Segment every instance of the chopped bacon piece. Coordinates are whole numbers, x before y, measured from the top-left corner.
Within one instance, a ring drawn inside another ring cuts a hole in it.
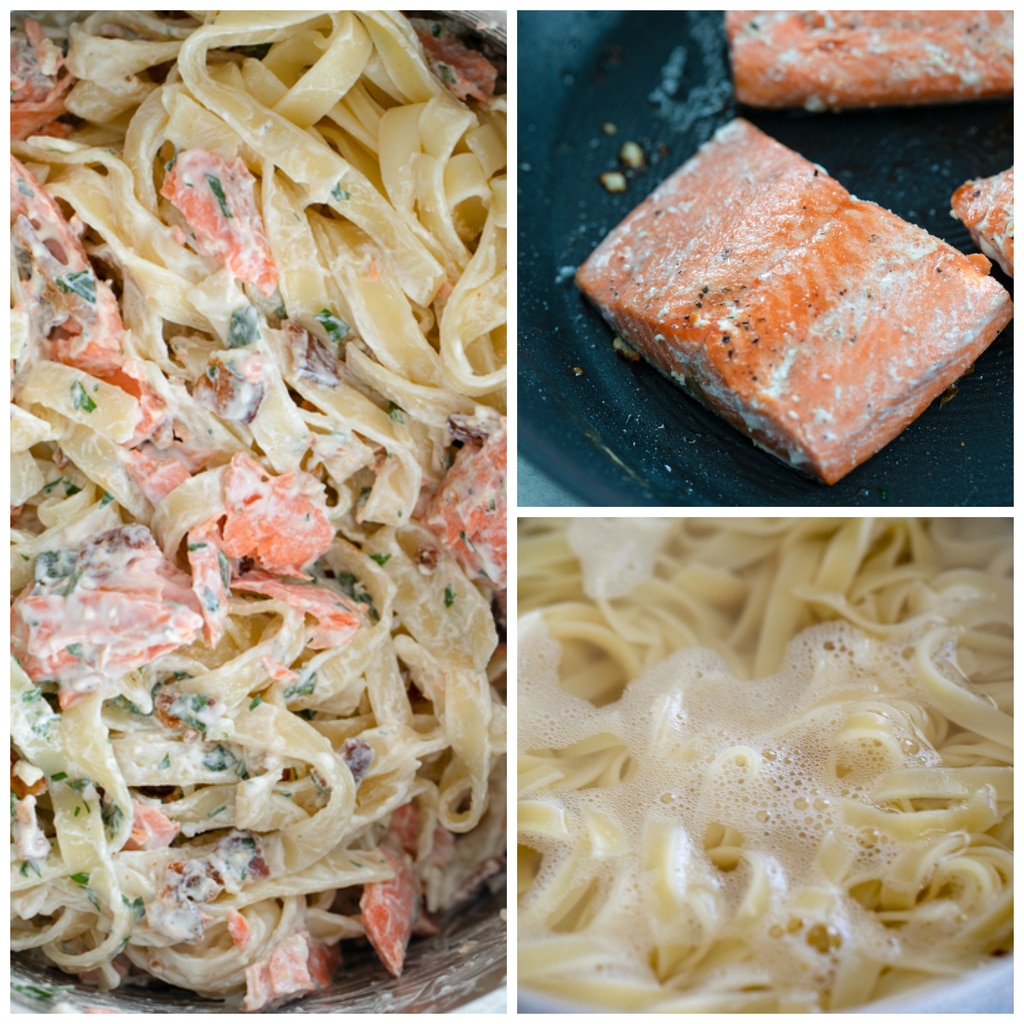
[[[401,976],[406,950],[417,914],[419,899],[419,884],[407,857],[382,846],[379,850],[394,871],[394,877],[384,881],[367,883],[364,887],[360,902],[362,920],[368,938],[387,970],[395,977]]]
[[[358,630],[360,623],[360,606],[339,592],[310,583],[302,582],[286,582],[268,574],[255,571],[235,580],[233,589],[261,594],[284,602],[296,610],[311,615],[317,622],[308,645],[314,649],[324,649],[343,646],[349,642]]]
[[[350,771],[357,786],[366,775],[373,762],[375,756],[373,747],[365,741],[356,737],[345,739],[342,750],[342,757]]]
[[[315,941],[305,932],[288,936],[277,945],[269,955],[246,969],[246,993],[244,1004],[245,1012],[256,1012],[329,985],[340,963],[340,952],[336,944],[329,946]]]
[[[197,402],[227,420],[248,424],[254,420],[265,398],[267,373],[266,359],[262,353],[239,350],[230,358],[212,360],[193,387],[193,395]]]
[[[504,417],[472,418],[452,416],[450,425],[453,435],[466,439],[428,507],[425,523],[454,554],[470,576],[499,590],[505,589],[507,568],[506,539],[506,423]]]
[[[123,849],[151,851],[168,847],[179,832],[180,825],[170,819],[158,809],[134,800],[132,800],[133,822],[130,836]]]
[[[256,202],[254,177],[240,158],[228,162],[218,154],[199,148],[192,148],[179,153],[162,186],[161,193],[181,211],[193,232],[200,254],[225,266],[239,279],[256,285],[264,295],[271,295],[277,287],[278,275]]]

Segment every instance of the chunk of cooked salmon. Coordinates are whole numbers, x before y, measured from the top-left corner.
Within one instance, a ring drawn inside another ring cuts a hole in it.
[[[1012,96],[1013,81],[1013,12],[883,11],[727,11],[725,17],[737,101],[757,107],[802,107],[812,111],[890,105],[939,103]]]
[[[131,832],[124,849],[147,851],[162,849],[170,846],[180,829],[180,825],[169,818],[157,808],[132,800],[133,820]]]
[[[253,557],[263,569],[276,574],[298,576],[304,567],[327,551],[334,539],[334,531],[327,518],[323,486],[308,474],[291,472],[275,477],[247,453],[235,453],[224,475],[224,487],[226,519],[222,529],[222,549],[230,558]]]
[[[156,507],[166,496],[191,477],[192,473],[187,457],[178,449],[160,450],[152,444],[146,443],[137,448],[129,449],[125,454],[127,471],[150,503]]]
[[[66,707],[82,694],[100,686],[107,680],[134,670],[195,639],[203,624],[189,578],[164,557],[147,526],[129,523],[91,539],[81,549],[44,552],[37,556],[34,583],[19,594],[12,607],[12,648],[28,675],[35,681],[56,680],[60,683],[60,705]]]
[[[434,73],[455,97],[463,101],[472,99],[484,102],[493,96],[497,79],[497,69],[483,54],[466,46],[455,34],[438,22],[414,18],[412,23],[424,49],[428,63]]]
[[[70,223],[45,188],[24,165],[11,156],[11,226],[14,254],[22,295],[35,335],[44,345],[44,356],[84,370],[132,394],[138,401],[138,414],[130,444],[138,444],[150,436],[166,418],[165,404],[149,383],[140,361],[125,356],[123,349],[123,325],[115,295],[109,283],[97,277],[80,240],[81,225],[74,218]]]
[[[501,591],[507,583],[506,475],[507,459],[507,435],[505,417],[485,415],[473,417],[454,415],[449,419],[449,428],[454,438],[463,443],[430,503],[423,522],[454,554],[470,577]]]
[[[197,147],[179,152],[162,185],[161,195],[170,200],[184,216],[195,237],[199,253],[228,268],[236,278],[256,285],[264,295],[271,295],[277,287],[278,274],[256,202],[254,177],[240,158],[228,161],[216,153]]]
[[[316,621],[307,645],[313,649],[325,649],[343,646],[350,642],[361,624],[361,613],[366,608],[337,591],[308,582],[285,580],[266,573],[254,571],[236,579],[233,584],[234,590],[259,594],[279,600],[298,611],[310,616]]]
[[[1008,275],[1013,276],[1014,243],[1014,172],[1012,168],[990,177],[968,181],[955,190],[951,200],[952,214],[967,226],[976,245],[988,257],[996,261]]]
[[[246,993],[243,1007],[248,1012],[263,1010],[329,985],[341,959],[337,943],[330,946],[314,941],[306,931],[287,936],[276,945],[269,955],[246,968]]]
[[[187,556],[192,575],[192,589],[200,605],[204,621],[204,639],[211,648],[216,646],[222,637],[230,606],[231,567],[220,545],[220,540],[213,522],[191,528],[187,535]]]
[[[14,30],[11,34],[10,100],[11,135],[13,139],[24,139],[34,134],[63,134],[65,126],[53,125],[54,120],[65,112],[65,97],[73,82],[60,48],[48,39],[40,25],[32,19],[27,19],[22,30]]]
[[[405,954],[417,914],[420,894],[418,881],[406,856],[382,846],[379,850],[395,874],[391,879],[365,884],[360,900],[361,917],[368,939],[386,968],[395,978],[402,974]]]
[[[988,275],[988,259],[966,255],[873,203],[858,200],[821,169],[740,119],[731,122],[616,227],[579,268],[576,281],[618,333],[657,367],[764,448],[801,471],[833,484],[892,440],[975,361],[1011,319],[1013,306],[1006,290]]]

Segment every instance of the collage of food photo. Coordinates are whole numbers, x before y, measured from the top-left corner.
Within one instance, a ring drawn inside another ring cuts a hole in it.
[[[10,451],[11,1013],[160,1014],[1013,1013],[1013,11],[552,10],[522,7],[488,11],[10,11]]]

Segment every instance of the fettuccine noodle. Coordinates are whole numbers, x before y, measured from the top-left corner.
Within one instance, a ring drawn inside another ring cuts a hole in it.
[[[520,520],[518,878],[519,982],[528,989],[611,1009],[692,1012],[807,1012],[843,1010],[964,972],[1012,949],[1012,524],[1005,519],[692,519]]]
[[[409,936],[504,872],[505,309],[505,101],[496,69],[443,22],[410,21],[395,12],[98,12],[62,28],[27,21],[12,42],[12,349],[14,380],[12,418],[12,944],[106,989],[145,975],[258,1011],[330,983],[344,940],[367,937],[390,973],[400,974]]]

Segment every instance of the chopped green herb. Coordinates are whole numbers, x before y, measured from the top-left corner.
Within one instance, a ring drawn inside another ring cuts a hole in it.
[[[386,564],[391,557],[391,553],[370,553],[370,558],[375,561],[378,565],[382,566]]]
[[[233,216],[227,202],[220,179],[214,175],[206,174],[205,176],[212,192],[217,200],[223,214],[227,218],[231,219]]]
[[[222,581],[226,591],[230,591],[231,568],[230,563],[224,552],[218,549],[217,553],[218,559],[218,564]]]
[[[122,900],[125,906],[133,915],[136,923],[144,916],[145,910],[143,897],[139,896],[131,900],[122,893]]]
[[[11,986],[14,991],[24,996],[39,1000],[51,1000],[64,995],[74,990],[74,985],[52,986],[43,984],[12,982]]]
[[[220,608],[220,601],[216,593],[209,587],[205,587],[203,594],[203,604],[206,611],[215,612]]]
[[[226,805],[222,805],[208,813],[207,817],[211,818],[218,815],[226,809]]]
[[[81,778],[67,782],[68,786],[78,793],[81,793],[90,784],[90,780],[85,778]]]
[[[205,542],[198,542],[196,543],[187,543],[187,549],[189,552],[202,549],[208,546]]]
[[[51,776],[51,781],[64,781],[67,777],[67,773],[62,771],[61,772],[55,773]]]
[[[75,381],[70,385],[70,390],[72,405],[74,409],[84,411],[91,414],[97,407],[96,403],[91,399],[80,381]]]
[[[237,763],[237,759],[231,750],[221,744],[217,744],[203,757],[202,764],[211,771],[221,771],[229,769]]]
[[[77,558],[76,552],[70,550],[43,551],[37,555],[34,568],[34,579],[37,584],[52,584],[67,578],[73,574]]]
[[[177,145],[172,142],[172,147],[173,151],[171,159],[165,164],[165,171],[169,173],[176,163],[178,155]]]
[[[246,346],[257,340],[259,334],[258,327],[257,311],[251,304],[234,311],[231,315],[228,332],[227,342],[228,348],[233,348]]]
[[[249,704],[249,710],[252,711],[256,709],[263,701],[263,697],[262,694],[257,694]]]
[[[101,806],[101,819],[106,830],[110,833],[115,833],[124,817],[124,813],[119,805],[115,803],[111,803]]]
[[[66,650],[75,658],[81,660],[84,652],[80,644],[76,643],[67,645]]]
[[[67,481],[65,484],[65,495],[69,497],[81,492],[82,488],[71,482]]]
[[[168,710],[169,714],[204,735],[208,724],[198,716],[213,704],[212,699],[202,694],[187,694],[180,697],[171,704]]]
[[[452,67],[446,63],[440,62],[436,62],[434,66],[440,78],[445,85],[454,87],[457,83],[457,77]]]
[[[340,180],[331,191],[332,197],[339,201],[345,201],[350,200],[351,196],[350,192],[341,188]]]
[[[165,770],[171,767],[171,762],[169,753],[165,753],[165,755],[157,766],[158,770]]]
[[[451,585],[447,585],[444,594],[444,602],[446,608],[450,608],[454,603],[456,595],[454,589]]]
[[[362,603],[368,606],[370,617],[375,622],[380,620],[372,598],[354,575],[350,573],[339,573],[336,578],[337,583],[344,593],[358,603]]]
[[[83,872],[70,875],[71,880],[82,886],[89,884],[90,877],[89,873]]]
[[[252,44],[235,47],[232,49],[244,56],[259,60],[263,60],[270,51],[272,43],[264,43],[262,44]]]
[[[19,870],[21,875],[27,877],[30,871],[34,872],[37,877],[41,877],[41,873],[37,864],[31,860],[26,860],[22,862]]]
[[[92,270],[88,269],[83,271],[73,272],[57,277],[55,281],[60,291],[66,294],[73,293],[78,295],[89,302],[95,304],[96,300],[95,279]]]
[[[398,423],[404,423],[404,410],[393,401],[389,401],[388,406],[388,416],[394,421]]]
[[[18,192],[29,197],[34,197],[35,193],[23,178],[19,177],[17,181]]]
[[[339,343],[346,336],[350,329],[349,325],[342,320],[329,310],[324,307],[314,318],[323,326],[332,342]]]
[[[312,695],[316,688],[316,678],[314,674],[305,679],[293,684],[285,690],[284,695],[286,700],[296,697]]]
[[[439,38],[441,34],[441,26],[439,22],[433,22],[431,28],[431,33],[434,38]]]
[[[109,504],[115,500],[113,495],[106,491],[105,490],[99,504],[101,507],[105,506]]]
[[[24,693],[22,699],[23,702],[34,702],[42,699],[42,691],[40,687],[36,687],[29,690]]]

